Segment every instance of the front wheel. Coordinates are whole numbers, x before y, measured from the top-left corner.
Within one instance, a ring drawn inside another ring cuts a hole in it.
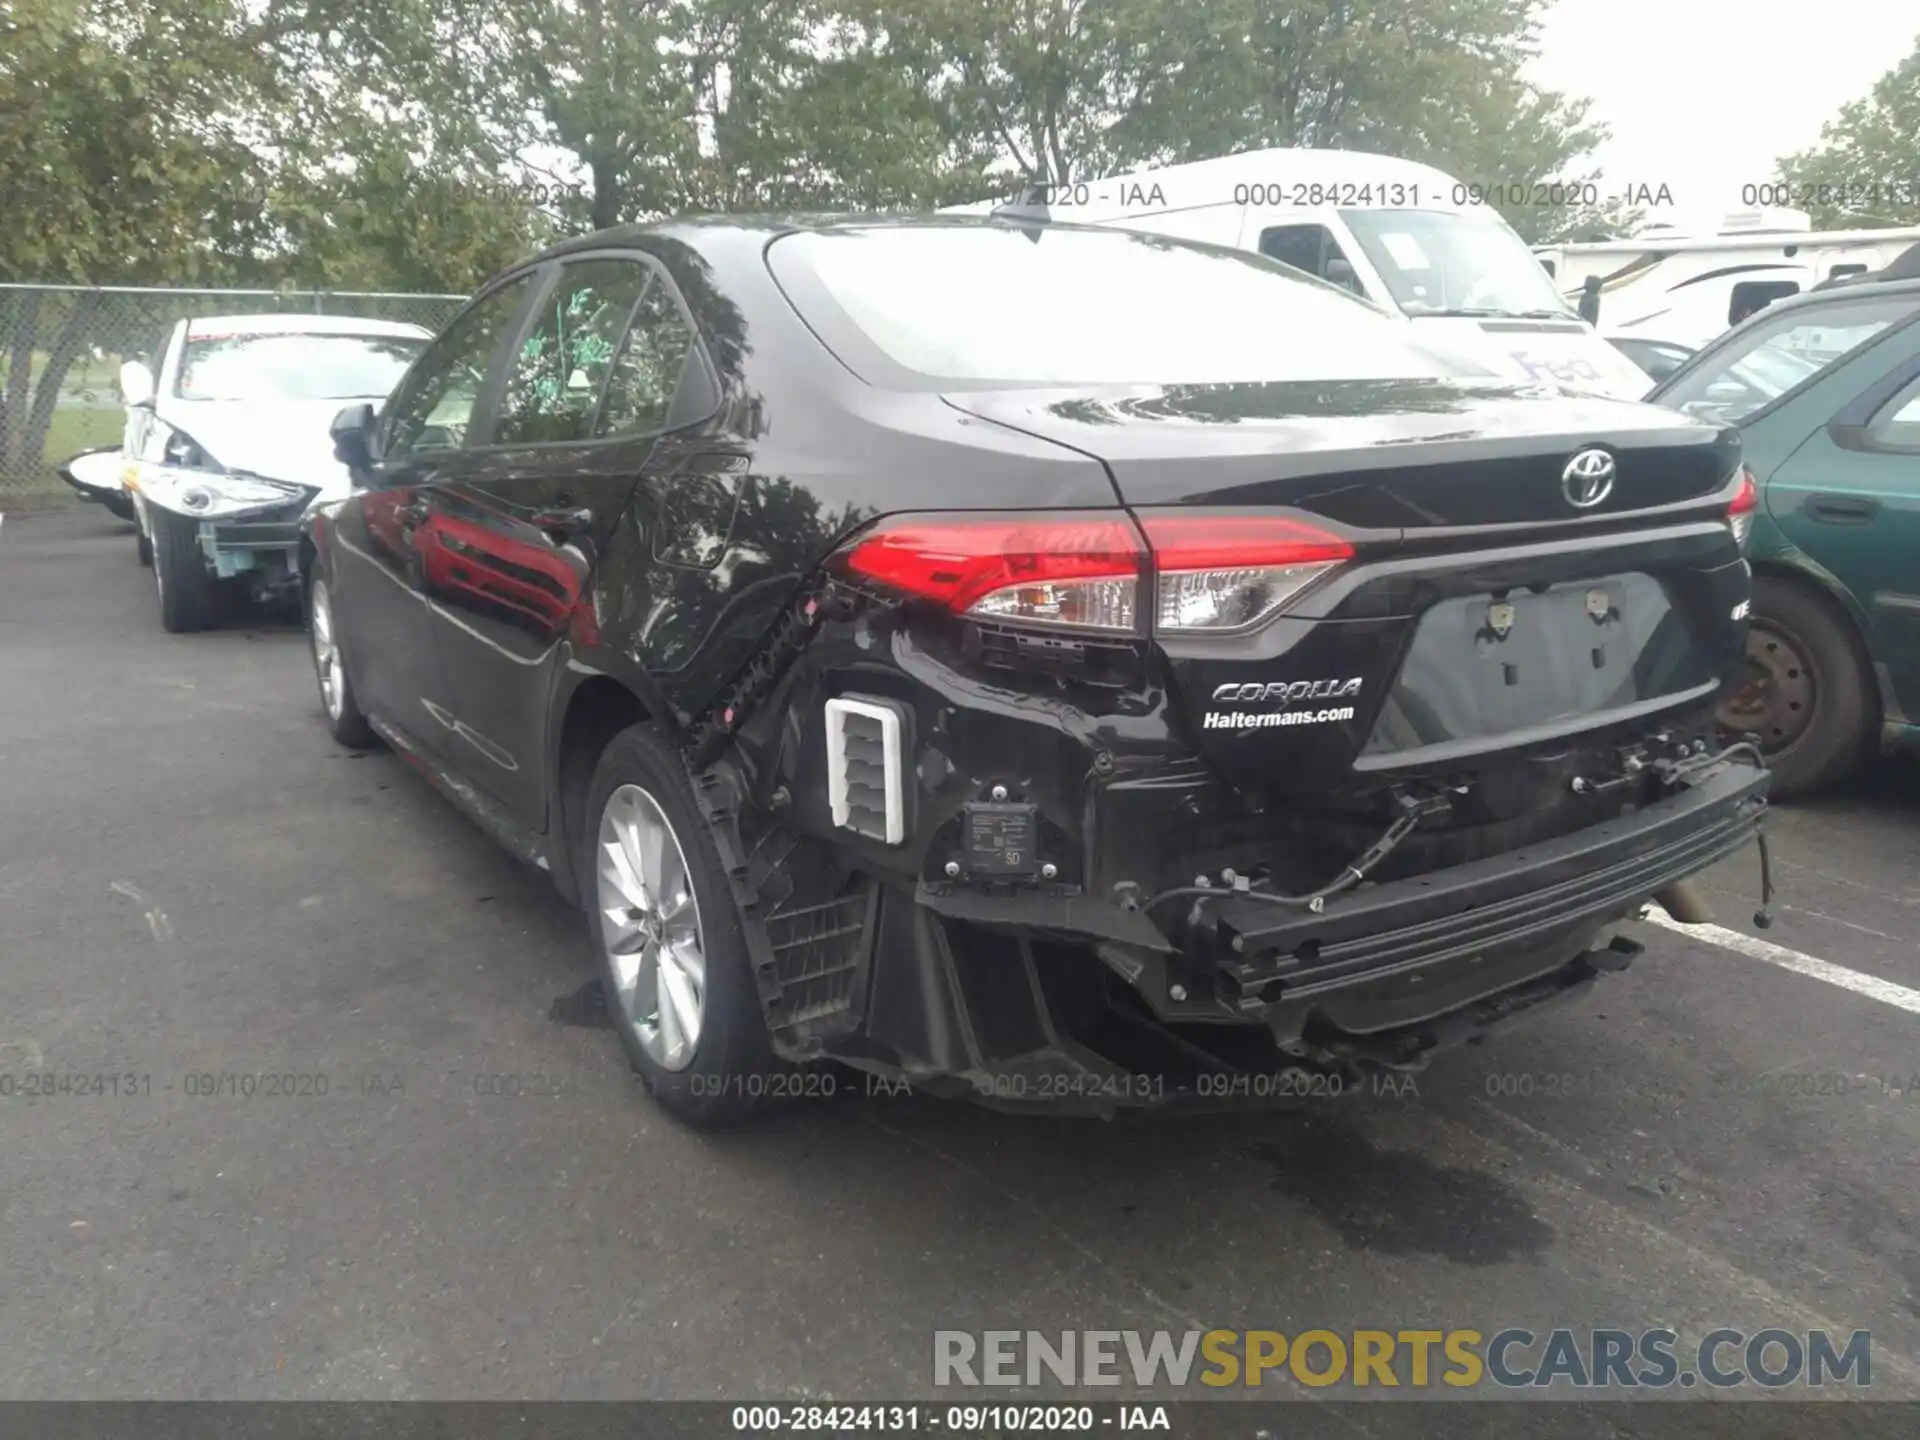
[[[377,743],[377,737],[355,699],[333,611],[331,591],[325,578],[316,576],[309,587],[307,613],[310,648],[323,707],[330,732],[339,743],[354,749],[369,749]]]
[[[1772,792],[1782,798],[1810,793],[1847,776],[1860,765],[1867,747],[1872,713],[1870,672],[1851,626],[1833,604],[1799,584],[1763,574],[1754,580],[1745,674],[1738,688],[1721,700],[1717,717],[1723,730],[1756,734],[1773,775]]]
[[[681,1119],[700,1126],[719,1125],[754,1110],[774,1092],[786,1068],[772,1054],[738,910],[711,833],[693,795],[690,778],[679,752],[658,728],[642,722],[616,735],[599,760],[586,809],[582,887],[590,928],[602,964],[608,1007],[628,1058],[659,1105]]]
[[[149,505],[148,509],[153,567],[162,625],[169,633],[187,633],[211,628],[215,619],[215,584],[199,540],[198,522]]]

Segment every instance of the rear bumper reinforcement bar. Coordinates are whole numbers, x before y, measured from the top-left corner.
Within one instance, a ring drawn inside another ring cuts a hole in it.
[[[1494,957],[1540,946],[1582,924],[1604,924],[1623,915],[1667,885],[1696,873],[1751,843],[1764,815],[1769,773],[1747,762],[1730,761],[1666,798],[1563,837],[1455,867],[1355,890],[1312,914],[1227,896],[1218,903],[1222,938],[1235,942],[1235,959],[1221,967],[1249,1005],[1297,1000],[1474,956]]]

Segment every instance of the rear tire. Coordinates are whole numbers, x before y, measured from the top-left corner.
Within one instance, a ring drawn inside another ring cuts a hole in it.
[[[169,633],[187,633],[209,629],[215,621],[215,585],[198,538],[198,523],[149,506],[153,562],[162,625]]]
[[[1835,604],[1802,584],[1763,574],[1754,581],[1746,684],[1721,700],[1718,714],[1723,729],[1756,733],[1773,774],[1772,793],[1780,798],[1804,795],[1824,788],[1858,770],[1867,750],[1874,708],[1871,671],[1854,627]]]
[[[136,557],[139,564],[143,567],[152,567],[154,562],[152,545],[143,529],[138,529],[136,535]],[[137,527],[140,523],[136,516],[134,523]]]
[[[693,794],[691,779],[677,747],[655,726],[645,721],[616,734],[598,761],[584,814],[578,874],[589,928],[601,964],[608,1011],[630,1063],[658,1104],[677,1118],[700,1127],[720,1126],[759,1109],[789,1069],[772,1054],[739,912],[711,832]]]
[[[316,576],[308,587],[306,615],[310,646],[324,715],[331,733],[337,742],[357,751],[374,748],[379,740],[355,699],[336,619],[332,609],[330,589],[324,577]]]

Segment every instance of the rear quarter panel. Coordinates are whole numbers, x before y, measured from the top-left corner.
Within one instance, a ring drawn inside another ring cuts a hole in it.
[[[1748,551],[1756,573],[1794,580],[1827,596],[1846,614],[1878,673],[1884,710],[1911,715],[1920,712],[1920,673],[1901,660],[1882,632],[1886,616],[1872,605],[1868,569],[1884,569],[1889,557],[1863,553],[1858,547],[1888,544],[1889,540],[1864,529],[1857,536],[1824,533],[1829,529],[1807,519],[1801,508],[1810,491],[1829,478],[1836,491],[1849,488],[1842,465],[1869,458],[1838,450],[1826,443],[1825,426],[1862,390],[1883,376],[1896,358],[1885,345],[1863,355],[1742,429],[1746,457],[1763,495]],[[1801,464],[1810,448],[1825,451],[1832,466],[1812,472]],[[1920,338],[1920,328],[1910,327],[1897,346],[1903,364]],[[1920,491],[1920,461],[1914,462],[1912,491]],[[1904,569],[1920,575],[1920,569],[1909,556]]]
[[[902,511],[1111,507],[1118,501],[1103,466],[1088,456],[955,410],[933,393],[882,390],[858,380],[811,331],[775,282],[763,254],[772,232],[717,233],[697,246],[658,236],[645,247],[666,266],[696,319],[722,397],[711,419],[675,443],[738,458],[726,475],[724,528],[716,514],[708,530],[725,533],[724,544],[681,558],[666,532],[675,517],[658,495],[637,494],[596,578],[601,632],[648,674],[675,714],[697,714],[744,664],[799,587],[843,536],[880,515]]]
[[[1851,547],[1823,543],[1833,538],[1804,517],[1801,507],[1810,490],[1830,476],[1834,489],[1846,489],[1856,461],[1874,466],[1868,489],[1884,485],[1889,474],[1884,457],[1864,457],[1837,450],[1817,473],[1786,475],[1802,467],[1795,460],[1821,440],[1828,424],[1860,394],[1896,368],[1908,366],[1920,348],[1920,325],[1905,325],[1874,347],[1835,367],[1782,404],[1741,427],[1745,460],[1760,486],[1762,502],[1750,548],[1757,567],[1785,569],[1820,585],[1845,606],[1864,636],[1874,633],[1868,594],[1845,557]],[[1914,460],[1908,493],[1920,492],[1920,459]],[[1867,530],[1858,537],[1862,543],[1882,543]],[[1823,561],[1807,551],[1816,540],[1824,554]]]

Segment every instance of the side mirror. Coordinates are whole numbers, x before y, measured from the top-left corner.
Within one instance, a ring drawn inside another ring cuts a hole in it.
[[[363,402],[342,408],[331,423],[330,434],[335,456],[357,478],[373,465],[372,443],[375,415],[371,404]]]
[[[1362,291],[1355,269],[1349,261],[1340,257],[1329,257],[1325,263],[1325,279],[1331,283],[1357,294]]]
[[[125,406],[135,408],[152,406],[157,389],[154,375],[144,363],[130,360],[122,365],[119,372],[119,384]]]

